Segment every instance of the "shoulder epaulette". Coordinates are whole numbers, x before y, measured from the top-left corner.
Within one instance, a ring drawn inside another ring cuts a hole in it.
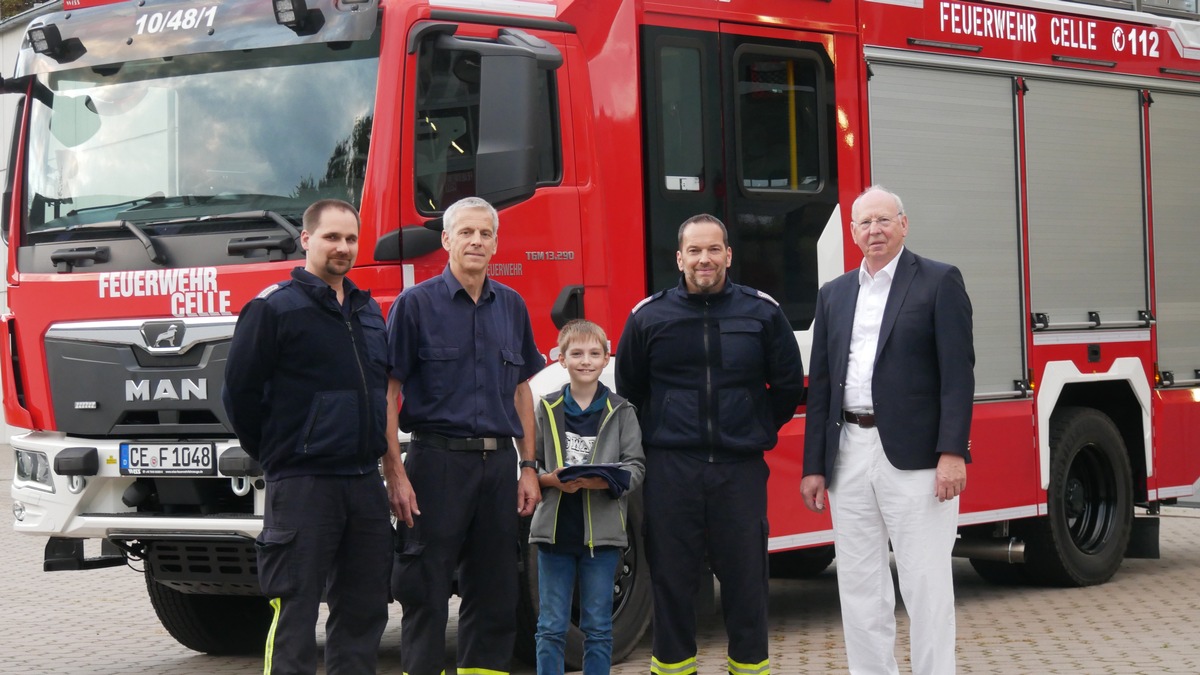
[[[284,282],[276,283],[262,290],[256,297],[256,299],[265,299],[277,291],[287,286],[290,282],[286,281]]]
[[[631,314],[636,312],[643,306],[664,296],[667,291],[664,290],[645,298],[636,304],[631,311]]]
[[[746,294],[769,302],[777,307],[781,305],[770,295],[760,290],[744,286],[741,286],[742,291]]]

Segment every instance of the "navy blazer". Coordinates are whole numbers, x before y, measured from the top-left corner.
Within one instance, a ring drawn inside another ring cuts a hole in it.
[[[885,454],[896,469],[909,470],[935,468],[941,453],[961,454],[969,462],[969,435],[974,395],[972,312],[962,275],[956,267],[918,256],[906,248],[901,253],[884,310],[873,372],[872,395],[875,416]],[[831,486],[842,424],[842,409],[855,307],[860,286],[857,268],[824,285],[818,293],[810,368],[803,475],[822,475]]]

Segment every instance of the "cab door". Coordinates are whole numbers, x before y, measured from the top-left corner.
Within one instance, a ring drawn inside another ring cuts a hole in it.
[[[731,274],[734,281],[765,291],[779,301],[795,330],[803,331],[811,326],[818,283],[816,242],[830,223],[839,199],[834,134],[833,68],[823,35],[714,22],[697,31],[698,20],[689,20],[685,29],[650,25],[643,29],[643,95],[646,111],[648,270],[651,292],[675,285],[678,275],[673,253],[677,248],[677,227],[688,217],[705,212],[725,221],[734,253]]]

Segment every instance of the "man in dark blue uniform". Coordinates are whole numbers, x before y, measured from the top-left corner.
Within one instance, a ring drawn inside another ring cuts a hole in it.
[[[776,445],[778,429],[792,417],[803,395],[803,369],[794,333],[778,304],[765,293],[729,282],[725,274],[733,259],[725,226],[714,216],[698,215],[680,225],[677,263],[683,276],[678,286],[641,301],[628,319],[617,350],[617,390],[639,409],[647,461],[644,489],[647,552],[654,596],[651,674],[686,675],[697,673],[694,600],[706,557],[719,581],[728,640],[728,672],[733,675],[764,675],[770,672],[767,642],[767,600],[768,588],[766,486],[769,471],[762,454]]]
[[[402,670],[409,675],[440,675],[444,670],[448,604],[456,569],[459,595],[458,673],[501,675],[508,672],[515,636],[520,516],[531,515],[540,497],[535,459],[533,398],[527,380],[546,365],[536,346],[526,305],[516,291],[487,277],[488,264],[497,247],[498,215],[484,199],[465,198],[446,209],[442,242],[450,261],[442,274],[406,290],[396,301],[389,316],[389,347],[393,362],[388,394],[389,449],[384,461],[393,512],[411,526],[399,528],[392,582],[393,595],[403,606],[401,648]],[[412,435],[407,457],[401,462],[396,426]]]
[[[265,649],[265,674],[315,673],[317,664],[315,626],[325,588],[330,609],[324,660],[327,673],[374,673],[379,642],[388,618],[388,576],[392,535],[387,496],[377,465],[386,448],[385,430],[388,359],[385,328],[379,304],[345,277],[357,255],[360,222],[354,207],[340,200],[321,200],[304,212],[301,243],[307,253],[305,267],[293,269],[291,279],[267,288],[241,310],[229,353],[222,401],[243,449],[262,464],[267,486],[263,528],[257,543],[260,587],[276,612]]]

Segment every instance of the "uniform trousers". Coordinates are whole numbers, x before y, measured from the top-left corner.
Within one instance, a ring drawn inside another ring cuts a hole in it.
[[[844,424],[829,497],[834,528],[837,575],[849,669],[853,675],[893,675],[899,672],[894,650],[896,630],[894,590],[889,559],[889,538],[894,552],[901,594],[910,619],[911,662],[914,675],[952,675],[955,671],[955,616],[951,553],[956,535],[959,499],[938,502],[935,492],[936,470],[897,470],[885,456],[877,428],[865,429],[851,423]]]
[[[380,639],[388,621],[388,583],[393,533],[386,490],[378,472],[360,476],[302,476],[268,481],[262,534],[256,542],[260,585],[276,613],[267,638],[264,672],[270,675],[315,674],[317,663],[315,629],[323,593],[330,609],[326,627],[325,665],[326,673],[352,675],[375,672]]]
[[[646,453],[646,470],[643,494],[646,517],[645,541],[654,597],[653,636],[651,672],[657,675],[686,675],[696,672],[696,618],[694,601],[707,560],[720,583],[723,616],[728,639],[728,672],[736,674],[769,675],[767,627],[768,592],[766,486],[769,470],[760,452],[742,461],[708,462],[677,451],[649,449]]]
[[[519,549],[517,501],[517,458],[513,446],[495,451],[448,451],[413,442],[405,458],[405,467],[421,511],[412,529],[399,525],[392,579],[393,596],[402,604],[401,663],[406,675],[437,675],[443,673],[446,659],[446,632],[450,598],[456,573],[460,598],[457,665],[459,673],[502,675],[508,672],[515,641]]]

